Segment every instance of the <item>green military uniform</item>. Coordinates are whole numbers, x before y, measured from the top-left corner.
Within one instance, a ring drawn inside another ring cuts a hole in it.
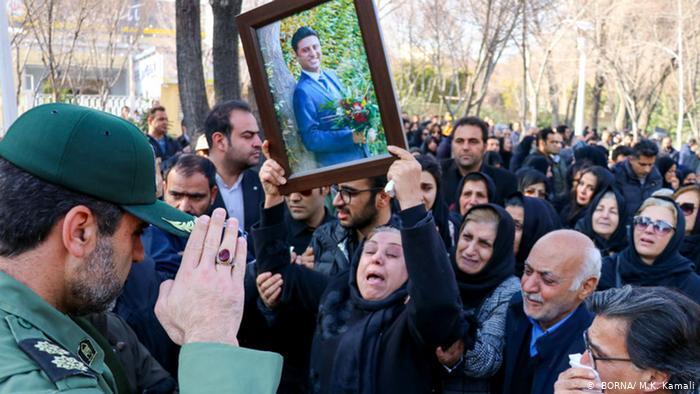
[[[118,393],[115,378],[105,362],[105,354],[99,344],[68,316],[58,311],[27,287],[6,274],[0,272],[0,371],[0,393],[54,392],[61,391]],[[274,353],[255,351],[226,345],[209,343],[195,343],[183,346],[180,355],[180,392],[185,393],[275,393],[280,378],[282,357]]]
[[[44,180],[116,205],[135,216],[175,235],[187,236],[194,223],[192,217],[169,206],[155,198],[155,165],[152,149],[141,132],[131,124],[106,113],[76,106],[61,104],[50,104],[32,108],[15,121],[0,142],[0,156],[24,171]],[[5,272],[0,272],[0,394],[42,392],[119,393],[131,391],[123,370],[109,343],[86,319],[72,317],[57,310],[31,289]],[[181,348],[179,369],[180,393],[275,393],[281,374],[282,358],[278,354],[249,350],[224,344],[206,343],[190,343]]]

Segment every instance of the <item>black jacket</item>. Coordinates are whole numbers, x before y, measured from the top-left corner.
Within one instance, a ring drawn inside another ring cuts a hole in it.
[[[300,310],[317,312],[317,322],[311,354],[311,391],[316,392],[351,393],[429,393],[437,382],[435,350],[438,346],[448,346],[458,338],[463,327],[460,317],[461,309],[454,274],[450,266],[447,253],[430,214],[421,205],[404,211],[399,214],[403,224],[401,234],[409,282],[381,301],[367,301],[361,298],[355,282],[357,261],[347,270],[332,278],[289,262],[289,250],[281,220],[267,217],[273,208],[264,212],[261,222],[253,230],[258,255],[258,272],[272,271],[283,274],[284,284],[280,304],[292,305]],[[291,326],[300,322],[298,318],[285,323]]]
[[[130,326],[119,316],[111,312],[102,312],[104,313],[86,315],[86,319],[99,331],[110,346],[120,363],[132,393],[171,393],[177,391],[177,383],[140,342]]]
[[[157,140],[151,136],[147,134],[148,140],[152,147],[154,151],[155,157],[161,159],[160,169],[163,173],[175,163],[177,153],[181,150],[181,145],[175,140],[167,135],[164,136],[165,142],[165,150],[163,150]]]
[[[652,172],[647,177],[643,186],[629,164],[629,160],[626,160],[614,166],[613,172],[615,180],[615,186],[622,194],[626,203],[626,217],[631,220],[635,214],[636,210],[640,207],[644,200],[651,196],[654,192],[662,187],[662,178],[655,166],[652,168]]]
[[[360,243],[354,230],[350,230],[341,225],[337,219],[323,224],[316,229],[313,234],[309,246],[313,247],[315,265],[313,270],[327,275],[333,276],[349,269],[351,260],[357,251]],[[392,215],[387,225],[394,227],[399,227],[399,220],[396,215]]]
[[[250,230],[253,225],[258,222],[260,213],[260,207],[264,199],[264,192],[257,172],[253,169],[247,169],[242,174],[242,186],[244,210],[244,230],[250,235]],[[221,196],[221,192],[219,191],[214,202],[210,208],[209,214],[216,208],[226,208],[225,204]],[[250,257],[255,256],[254,242],[248,237],[248,251]]]
[[[568,354],[582,353],[586,350],[583,341],[583,331],[589,327],[593,319],[593,315],[589,313],[584,304],[579,305],[571,317],[554,331],[539,338],[536,343],[537,353],[536,357],[531,357],[529,352],[532,324],[524,312],[522,294],[517,292],[511,300],[506,321],[506,340],[503,373],[503,394],[544,394],[553,393],[554,384],[559,374],[569,368]]]
[[[173,376],[177,376],[179,351],[180,347],[171,340],[155,315],[154,308],[159,292],[160,283],[163,279],[156,270],[154,261],[147,254],[145,260],[137,264],[133,264],[126,281],[121,294],[117,300],[114,312],[120,316],[129,324],[141,343],[146,347],[154,358]]]
[[[489,176],[494,182],[496,187],[495,200],[493,202],[503,206],[504,199],[517,191],[517,180],[514,174],[506,170],[489,166],[482,164],[479,171]],[[442,172],[442,177],[441,186],[443,193],[443,197],[448,207],[452,207],[455,203],[458,185],[462,178],[461,174],[454,159],[448,159],[441,162]]]

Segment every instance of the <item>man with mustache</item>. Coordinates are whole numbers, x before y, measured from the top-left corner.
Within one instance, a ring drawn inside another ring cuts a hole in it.
[[[216,168],[216,184],[218,191],[212,208],[226,208],[229,217],[235,217],[243,229],[248,233],[251,226],[259,220],[259,206],[262,201],[263,195],[257,172],[251,169],[259,163],[262,142],[260,138],[260,129],[249,105],[243,101],[231,100],[217,104],[211,111],[205,121],[205,133],[209,149],[209,158],[214,164]]]
[[[120,118],[103,112],[66,104],[49,104],[30,109],[12,124],[0,144],[0,336],[0,392],[47,392],[70,391],[117,393],[130,391],[123,378],[123,367],[108,341],[84,316],[107,310],[120,293],[133,262],[145,258],[140,236],[148,223],[175,235],[190,236],[177,277],[161,284],[155,313],[170,338],[183,348],[180,354],[180,392],[275,392],[281,369],[281,358],[272,354],[241,349],[237,338],[243,311],[246,240],[238,237],[238,223],[234,218],[226,222],[224,209],[217,210],[209,217],[194,218],[156,199],[154,155],[147,140],[135,126]]]
[[[554,384],[559,374],[569,368],[568,354],[581,353],[585,350],[582,334],[592,323],[593,317],[586,309],[584,302],[596,289],[601,271],[601,256],[592,241],[583,234],[570,230],[558,230],[549,233],[538,240],[527,258],[521,280],[521,293],[514,296],[509,307],[506,320],[506,342],[504,350],[503,377],[503,393],[533,393],[544,394],[553,393]]]

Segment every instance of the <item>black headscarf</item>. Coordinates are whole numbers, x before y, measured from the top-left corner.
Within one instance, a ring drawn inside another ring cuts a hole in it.
[[[509,214],[501,207],[494,203],[475,205],[468,211],[465,217],[471,212],[478,209],[489,209],[495,212],[499,218],[496,236],[493,246],[493,254],[481,271],[475,274],[468,274],[461,271],[456,261],[456,247],[451,250],[451,259],[459,288],[463,305],[467,308],[478,308],[486,297],[490,295],[503,281],[514,275],[515,261],[513,253],[513,246],[515,230],[513,221]],[[461,234],[466,224],[466,220],[462,225],[459,232]]]
[[[577,222],[584,216],[586,208],[591,205],[581,206],[577,204],[576,197],[576,190],[572,189],[570,193],[570,198],[568,204],[564,206],[561,212],[561,217],[562,223],[565,228],[574,228]],[[598,166],[593,166],[583,170],[582,176],[587,173],[592,173],[596,178],[596,187],[591,198],[591,203],[598,193],[614,183],[614,177],[610,171],[607,168]]]
[[[484,153],[483,158],[483,163],[489,166],[496,167],[503,167],[503,161],[501,156],[500,153],[492,151],[488,151]]]
[[[674,188],[667,182],[665,178],[666,174],[671,167],[677,163],[671,157],[667,156],[662,156],[657,158],[655,164],[662,178],[662,187],[670,189]]]
[[[694,263],[696,272],[700,273],[700,212],[696,215],[694,227],[690,234],[686,235],[679,249],[679,253],[690,260]],[[693,186],[685,186],[690,189],[680,194],[694,192],[700,195],[700,186],[695,185]],[[700,210],[700,207],[696,207],[695,210]]]
[[[612,254],[617,253],[624,249],[628,244],[626,223],[628,223],[628,219],[626,215],[626,208],[624,198],[614,187],[609,186],[600,191],[593,199],[586,210],[584,216],[577,223],[575,229],[580,232],[586,235],[593,240],[595,245],[600,251],[602,256],[606,256]],[[599,203],[607,192],[612,192],[617,202],[618,208],[618,226],[607,240],[594,232],[593,228],[592,217]]]
[[[496,187],[494,182],[490,176],[482,172],[472,172],[465,175],[460,181],[456,189],[456,196],[455,201],[457,205],[455,211],[459,213],[459,202],[465,182],[467,177],[477,177],[485,182],[487,187],[488,201],[493,203],[495,200]]]
[[[607,168],[608,163],[607,156],[607,150],[603,147],[595,145],[597,146],[584,145],[574,150],[574,154],[575,162],[579,163],[581,162],[602,167]]]
[[[442,172],[439,162],[431,155],[425,155],[421,154],[416,157],[421,166],[421,170],[429,173],[435,180],[437,189],[435,199],[431,211],[441,237],[445,245],[446,250],[450,250],[454,243],[454,234],[458,230],[450,218],[448,206],[444,201],[442,187],[441,188]],[[450,231],[450,227],[453,227],[453,231]]]
[[[530,154],[535,138],[531,136],[525,136],[520,142],[517,146],[511,160],[509,167],[510,171],[514,172],[518,170],[521,166],[526,157]]]
[[[338,373],[332,375],[331,388],[348,387],[348,383],[354,387],[353,392],[359,391],[359,387],[372,387],[373,374],[377,367],[371,364],[376,359],[382,330],[400,314],[403,309],[408,292],[408,280],[400,287],[384,299],[377,301],[365,300],[360,293],[357,283],[356,277],[363,246],[362,244],[352,257],[350,269],[329,283],[324,299],[319,308],[319,314],[324,317],[318,322],[317,334],[323,337],[331,337],[343,333],[339,337],[338,352],[334,360]],[[348,330],[347,322],[357,315],[362,315],[362,322],[355,325],[363,329],[353,330]],[[348,282],[343,284],[346,274]]]
[[[528,167],[532,168],[540,172],[545,175],[547,175],[550,166],[549,162],[543,155],[539,154],[534,154],[527,157],[524,161],[521,168]]]
[[[672,202],[676,210],[677,221],[676,225],[677,231],[675,231],[667,246],[651,265],[644,263],[639,256],[636,250],[633,239],[633,226],[628,230],[629,246],[620,253],[618,259],[619,263],[618,268],[623,283],[641,286],[658,286],[677,287],[677,278],[688,274],[694,271],[692,262],[679,253],[679,249],[684,239],[685,218],[678,205],[672,200],[664,197],[654,197],[663,200]]]
[[[682,165],[681,164],[678,168],[677,173],[679,181],[681,188],[684,184],[684,182],[688,175],[695,172],[694,169],[692,169]]]
[[[511,198],[519,198],[522,203],[524,211],[524,219],[522,235],[517,254],[515,255],[516,261],[516,276],[521,277],[523,273],[524,263],[534,245],[541,237],[550,232],[561,228],[561,223],[558,214],[553,207],[548,201],[542,199],[523,196],[521,193],[516,193]]]

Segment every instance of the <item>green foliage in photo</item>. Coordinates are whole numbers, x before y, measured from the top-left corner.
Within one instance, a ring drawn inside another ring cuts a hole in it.
[[[280,37],[285,63],[296,79],[300,76],[301,69],[295,57],[291,43],[292,37],[296,30],[303,26],[308,26],[318,33],[322,49],[322,68],[334,70],[346,89],[346,98],[363,98],[372,103],[378,103],[373,85],[354,4],[352,0],[333,0],[281,20]],[[371,155],[385,154],[387,150],[386,136],[381,124],[377,131],[377,139],[368,144]]]

